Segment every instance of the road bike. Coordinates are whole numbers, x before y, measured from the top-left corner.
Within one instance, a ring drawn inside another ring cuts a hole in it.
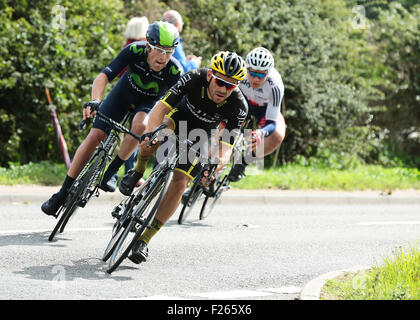
[[[202,220],[208,217],[216,205],[220,203],[220,199],[223,193],[231,189],[229,177],[229,173],[225,174],[226,168],[225,166],[215,177],[215,179],[208,188],[202,185],[200,177],[197,176],[192,182],[191,187],[183,196],[182,203],[182,207],[178,219],[178,224],[186,223],[187,217],[191,216],[191,212],[198,207],[199,213],[199,219]],[[244,130],[242,129],[235,143],[231,158],[231,162],[235,156],[242,153],[242,143],[244,136]]]
[[[113,226],[111,238],[104,252],[102,260],[108,263],[107,273],[111,273],[116,270],[121,263],[129,254],[133,246],[142,234],[147,228],[151,228],[151,224],[159,206],[172,178],[174,169],[177,167],[181,155],[188,154],[188,149],[192,150],[202,163],[208,160],[201,156],[199,151],[191,147],[193,143],[187,139],[183,141],[179,140],[178,136],[173,135],[176,139],[175,143],[171,144],[175,147],[174,153],[170,150],[168,155],[164,157],[163,161],[157,162],[151,173],[142,185],[129,196],[120,202],[113,210],[111,214],[116,220]],[[167,124],[162,124],[153,131],[148,145],[150,146],[152,141],[158,138],[159,132],[165,128]]]
[[[214,174],[217,164],[211,164],[207,167],[202,167],[200,174],[198,174],[192,182],[192,185],[188,192],[184,193],[182,201],[183,205],[178,218],[178,224],[183,224],[192,211],[195,206],[199,203],[203,203],[206,198],[214,192],[214,186],[218,184],[219,176],[215,176],[215,180],[208,186],[202,185],[202,179],[204,171],[208,171],[210,176]],[[200,214],[201,217],[201,211]]]
[[[57,233],[62,233],[70,219],[79,207],[84,208],[92,196],[99,197],[99,188],[108,162],[112,160],[113,154],[120,140],[119,133],[124,133],[129,134],[140,141],[145,138],[136,134],[127,129],[125,126],[132,113],[131,108],[120,124],[98,111],[96,115],[104,120],[111,125],[111,131],[106,140],[101,142],[90,159],[84,167],[70,188],[69,193],[64,203],[55,215],[56,219],[61,216],[47,240],[52,241]],[[80,122],[79,129],[83,128],[87,121],[87,119]]]

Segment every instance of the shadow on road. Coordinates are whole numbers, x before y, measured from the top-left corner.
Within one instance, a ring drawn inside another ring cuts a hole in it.
[[[0,247],[7,246],[19,245],[32,246],[45,246],[60,247],[64,247],[67,245],[64,243],[58,243],[57,241],[49,242],[48,238],[51,232],[49,231],[42,232],[35,232],[18,234],[4,235],[0,236]],[[64,238],[60,234],[60,241],[67,241],[72,240]]]
[[[197,219],[198,220],[195,220],[187,221],[180,225],[176,220],[172,220],[168,221],[165,225],[165,227],[178,227],[182,228],[201,227],[212,228],[213,226],[207,223]]]
[[[107,274],[106,271],[107,264],[98,258],[87,258],[74,261],[73,260],[71,265],[61,264],[38,266],[32,266],[23,268],[23,270],[13,272],[16,274],[25,276],[31,279],[52,281],[59,285],[60,282],[69,282],[77,279],[94,280],[98,280],[111,279],[117,281],[126,281],[133,280],[133,277],[119,276],[117,271],[111,275]],[[132,267],[123,266],[119,269],[137,269]]]

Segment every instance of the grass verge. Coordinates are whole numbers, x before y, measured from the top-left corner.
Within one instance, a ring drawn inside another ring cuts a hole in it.
[[[342,170],[319,167],[310,167],[293,164],[274,169],[258,170],[255,166],[247,168],[246,173],[248,177],[232,185],[236,188],[243,189],[263,189],[276,188],[290,190],[344,190],[348,191],[363,190],[383,190],[406,189],[420,189],[420,171],[412,168],[385,168],[380,166],[370,165],[361,165],[355,168]]]
[[[417,246],[410,246],[405,251],[401,248],[396,249],[391,256],[384,259],[384,264],[380,266],[375,266],[371,269],[354,273],[347,273],[337,278],[327,281],[321,291],[321,300],[420,300],[420,252]]]
[[[387,168],[371,165],[363,165],[350,169],[333,169],[322,167],[311,167],[294,164],[290,164],[285,166],[273,169],[257,170],[256,166],[249,166],[246,171],[246,178],[231,185],[236,189],[272,189],[295,190],[344,190],[348,191],[365,190],[381,190],[385,191],[399,189],[420,189],[420,171],[414,168]],[[61,185],[66,175],[66,167],[62,164],[58,164],[45,161],[38,163],[30,163],[23,165],[11,164],[10,168],[0,168],[0,184],[6,185],[27,184],[54,185]],[[119,170],[120,179],[124,173],[124,167]]]
[[[43,161],[38,163],[30,163],[22,165],[11,163],[8,169],[0,167],[0,184],[5,185],[28,184],[51,185],[61,185],[66,176],[67,170],[64,164],[58,164],[47,161]]]

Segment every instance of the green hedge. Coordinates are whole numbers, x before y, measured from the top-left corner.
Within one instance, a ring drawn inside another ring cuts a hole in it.
[[[122,1],[108,0],[101,1],[85,0],[60,1],[60,8],[54,0],[9,1],[1,0],[0,6],[0,138],[3,143],[0,144],[0,165],[6,165],[8,161],[24,163],[31,161],[35,162],[46,159],[57,160],[61,159],[48,109],[44,92],[45,88],[49,88],[69,150],[73,153],[81,140],[80,133],[74,132],[81,116],[81,108],[84,102],[90,99],[90,88],[94,78],[119,50],[124,42],[121,33],[125,23]]]
[[[187,54],[202,55],[204,67],[208,66],[211,56],[219,50],[233,50],[244,56],[254,47],[262,45],[273,51],[276,64],[285,84],[285,106],[283,110],[287,124],[287,135],[279,155],[280,163],[295,161],[299,156],[324,158],[329,155],[350,156],[356,160],[391,165],[403,160],[413,165],[420,149],[420,142],[414,138],[420,130],[419,101],[420,97],[419,76],[420,44],[419,23],[420,8],[414,1],[392,1],[382,0],[373,2],[348,0],[263,0],[255,2],[244,0],[176,0],[171,2],[155,0],[60,1],[46,0],[16,1],[0,0],[0,140],[0,166],[6,166],[9,161],[23,163],[45,160],[61,161],[43,90],[49,88],[54,102],[71,157],[83,137],[76,129],[81,113],[81,105],[89,99],[92,81],[120,50],[124,41],[121,35],[127,21],[134,15],[147,15],[150,21],[160,18],[163,12],[170,7],[178,9],[184,17],[184,46]],[[365,5],[367,12],[367,28],[354,28],[355,14],[353,7],[356,3]],[[60,8],[65,8],[65,20],[60,18]]]

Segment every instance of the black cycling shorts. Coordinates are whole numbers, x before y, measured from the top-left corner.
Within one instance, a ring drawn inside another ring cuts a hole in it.
[[[186,115],[182,113],[179,109],[175,108],[164,117],[168,119],[175,125],[174,135],[175,133],[179,138],[183,139],[188,138],[194,143],[192,147],[197,149],[199,146],[199,150],[207,153],[209,143],[209,139],[200,142],[199,140],[195,141],[188,136],[191,130],[196,129],[194,126],[187,126],[186,132],[181,129],[181,137],[180,134],[180,121],[186,121],[188,125],[188,123]],[[200,157],[196,156],[194,152],[188,150],[188,154],[181,154],[180,157],[179,162],[175,170],[183,173],[192,179],[200,173],[203,165],[200,161]],[[182,135],[186,134],[186,136],[182,136]],[[210,138],[210,135],[207,136]]]
[[[134,106],[134,114],[141,112],[149,113],[150,111],[158,100],[156,99],[145,99],[144,96],[140,98],[134,94],[125,86],[123,81],[119,80],[117,83],[99,107],[99,111],[107,116],[117,122],[121,122],[131,106]],[[96,116],[95,116],[92,127],[102,130],[109,134],[111,127],[106,121]]]

